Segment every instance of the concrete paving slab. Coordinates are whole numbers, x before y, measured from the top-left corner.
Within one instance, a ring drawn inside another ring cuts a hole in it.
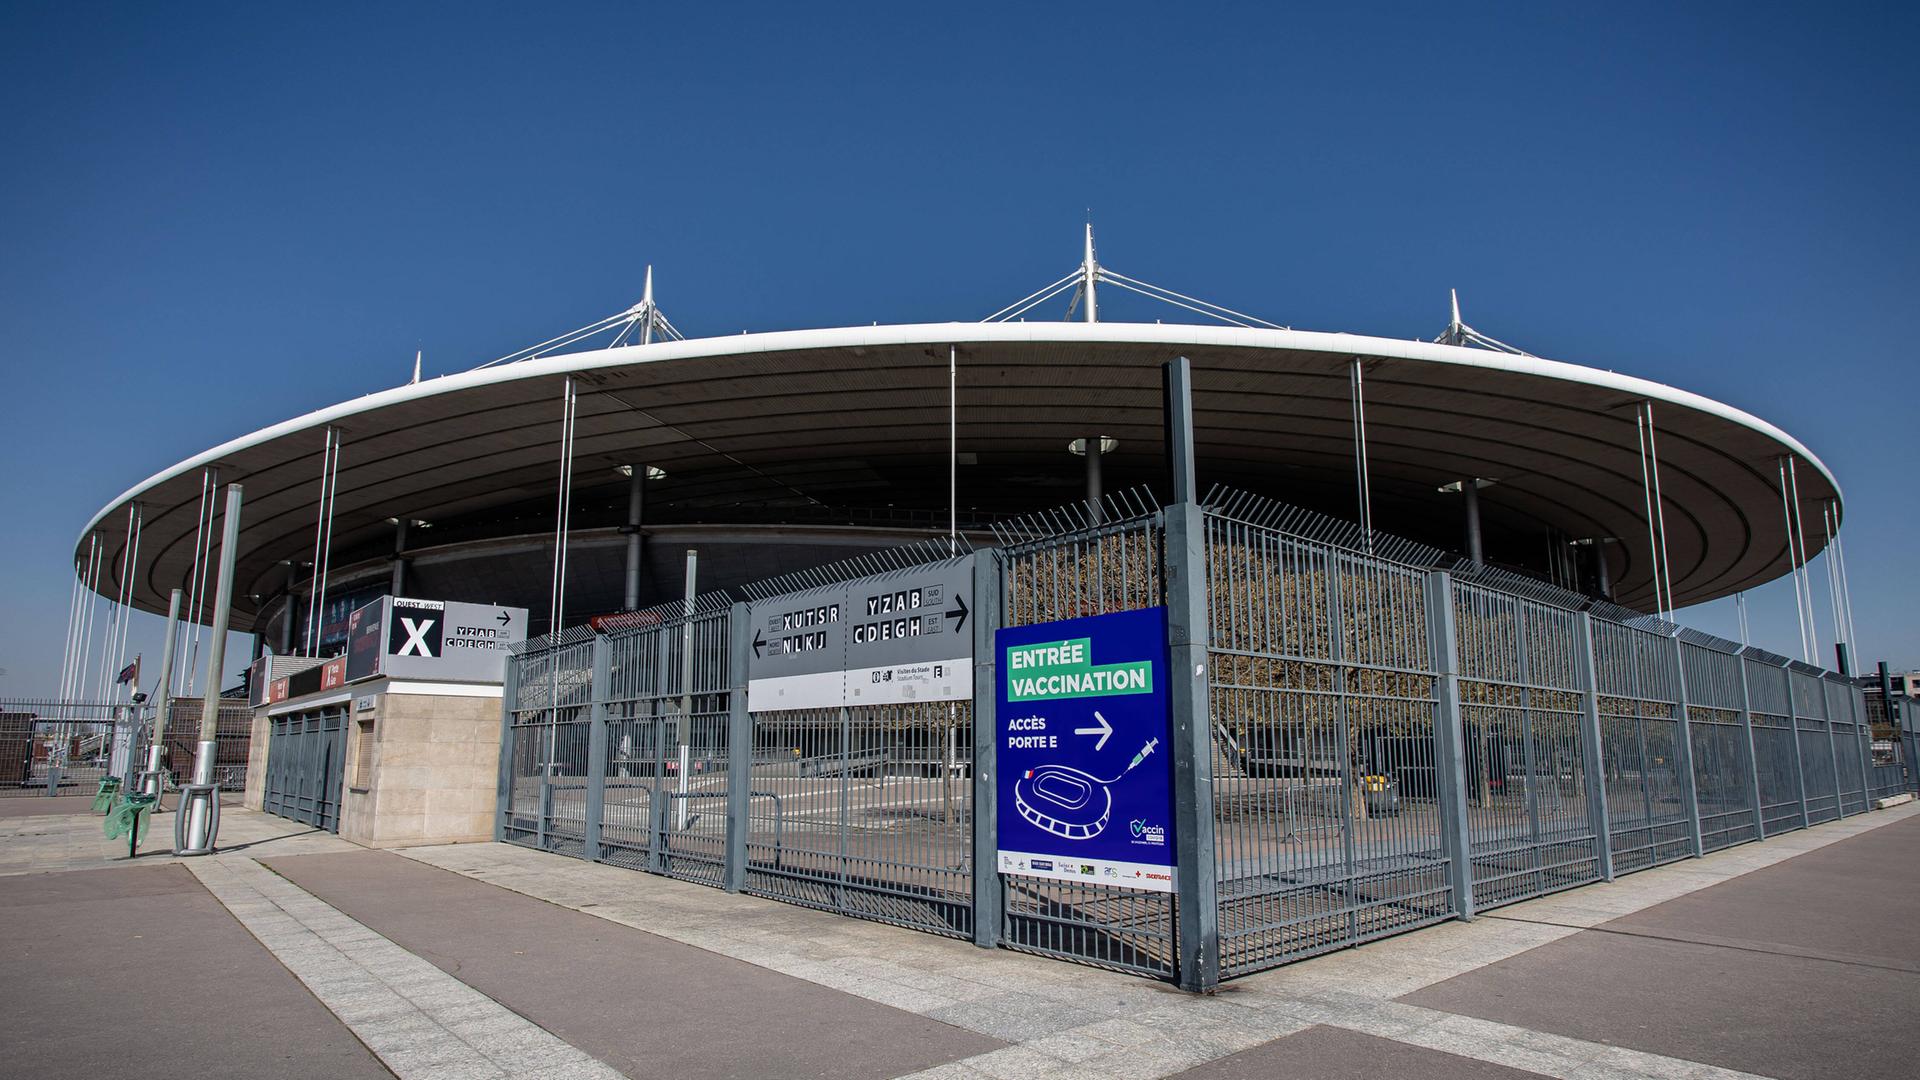
[[[274,857],[266,865],[301,888],[582,1050],[631,1076],[722,1077],[892,1077],[1000,1049],[1003,1041],[567,909],[382,851]]]
[[[1903,1003],[1920,995],[1915,945],[1902,930],[1916,921],[1920,823],[1908,818],[1617,919],[1397,998],[1402,1003],[1791,1080],[1844,1076],[1851,1080],[1910,1078],[1920,1057],[1920,1032]]]
[[[180,865],[153,865],[0,877],[0,953],[8,977],[0,985],[0,1074],[49,1080],[127,1076],[300,1080],[391,1080],[392,1074]]]
[[[1335,1027],[1316,1026],[1176,1074],[1181,1080],[1273,1080],[1277,1078],[1310,1077],[1319,1080],[1386,1080],[1390,1078],[1419,1077],[1429,1080],[1531,1080],[1540,1074]]]

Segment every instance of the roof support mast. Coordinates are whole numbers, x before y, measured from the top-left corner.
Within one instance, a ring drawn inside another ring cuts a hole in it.
[[[1099,276],[1099,268],[1096,260],[1091,222],[1085,226],[1085,240],[1081,288],[1084,294],[1085,304],[1085,322],[1091,323],[1097,322],[1097,308],[1096,287]]]

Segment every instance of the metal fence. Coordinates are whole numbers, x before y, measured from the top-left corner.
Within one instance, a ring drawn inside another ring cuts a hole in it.
[[[109,774],[129,782],[146,768],[156,708],[153,704],[111,704],[56,700],[0,699],[0,797],[93,793]],[[216,741],[215,777],[223,790],[237,791],[245,786],[252,716],[244,700],[221,700]],[[173,698],[162,765],[174,785],[191,774],[198,746],[201,699]]]
[[[129,706],[67,701],[9,700],[0,703],[0,796],[93,795],[103,777],[124,773],[129,733],[133,727]]]
[[[747,607],[716,595],[629,616],[597,633],[579,627],[531,644],[508,661],[498,835],[501,839],[860,917],[1199,986],[1412,928],[1850,815],[1915,784],[1916,711],[1900,701],[1898,738],[1875,741],[1860,687],[1824,670],[1249,496],[1216,492],[1204,505],[1163,508],[1136,494],[1002,524],[974,566],[976,700],[749,713],[746,699]],[[1169,618],[1169,639],[1204,645],[1192,709],[1191,746],[1170,755],[1192,828],[1182,841],[1183,891],[1164,893],[995,873],[993,767],[991,630],[1164,605],[1199,596],[1191,631]],[[826,567],[748,591],[755,599],[792,598],[880,569],[912,570],[906,554]]]
[[[1004,524],[995,529],[1002,546],[998,563],[1003,626],[1011,627],[1160,606],[1166,598],[1164,513],[1144,497],[1123,495],[1110,499],[1098,514],[1080,505]],[[1171,977],[1175,971],[1175,902],[1171,894],[1139,891],[1100,884],[1010,876],[1002,877],[1001,941],[1008,947],[1156,977]]]

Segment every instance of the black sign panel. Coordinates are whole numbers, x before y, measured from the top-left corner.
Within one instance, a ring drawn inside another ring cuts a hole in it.
[[[388,653],[395,657],[437,658],[442,655],[445,623],[445,605],[440,602],[394,598],[388,635]]]
[[[383,598],[359,607],[349,615],[348,626],[346,680],[352,682],[380,675],[385,640],[383,615],[387,601]]]

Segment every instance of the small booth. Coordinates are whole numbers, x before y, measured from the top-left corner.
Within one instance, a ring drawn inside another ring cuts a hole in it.
[[[526,609],[388,596],[361,607],[349,616],[346,653],[269,678],[288,667],[287,658],[262,657],[254,684],[253,734],[245,806],[319,827],[370,848],[492,840],[498,770],[501,684],[509,646],[525,640]]]

